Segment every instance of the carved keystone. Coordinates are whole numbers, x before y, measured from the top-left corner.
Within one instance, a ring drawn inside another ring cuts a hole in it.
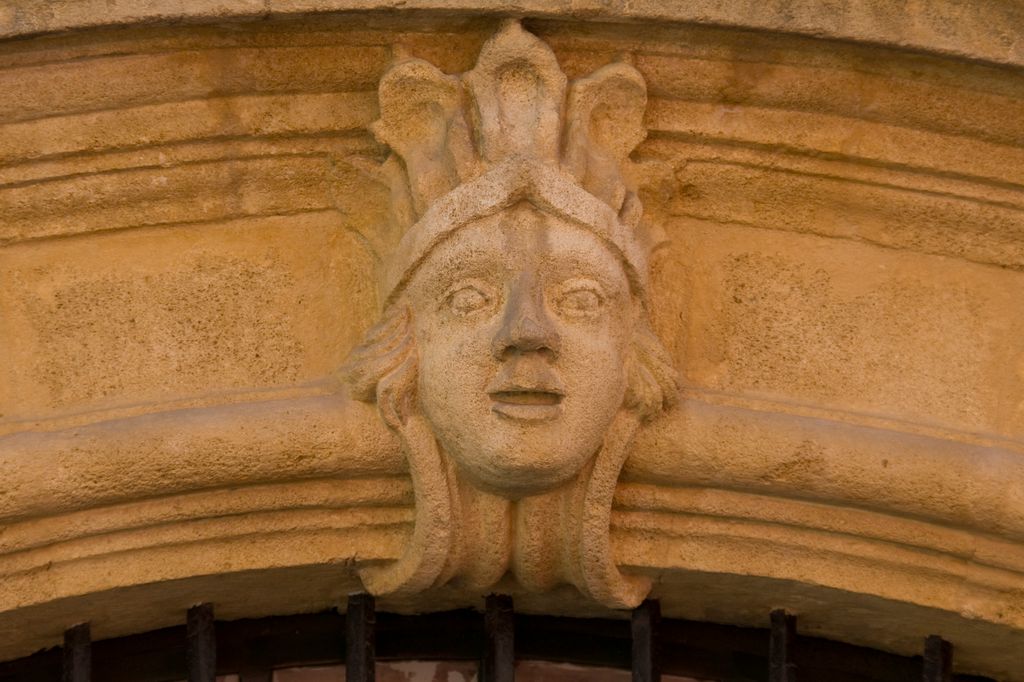
[[[567,583],[610,607],[635,607],[649,592],[649,580],[621,574],[610,555],[609,518],[616,482],[638,424],[668,408],[677,394],[676,376],[666,353],[649,328],[647,299],[647,258],[650,247],[637,198],[624,170],[630,153],[642,139],[646,89],[642,76],[629,64],[615,63],[568,84],[550,48],[515,22],[507,22],[483,47],[474,69],[459,76],[446,75],[425,61],[406,58],[395,64],[380,83],[381,116],[371,129],[394,153],[385,164],[395,206],[392,231],[402,236],[393,250],[379,255],[383,264],[383,317],[342,370],[356,398],[376,403],[383,420],[399,434],[408,460],[417,503],[414,531],[403,555],[390,566],[363,568],[364,583],[375,594],[407,594],[449,584],[484,592],[510,572],[523,590],[542,591]]]

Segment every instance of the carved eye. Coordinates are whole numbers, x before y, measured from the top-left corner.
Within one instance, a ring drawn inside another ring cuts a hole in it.
[[[475,286],[471,285],[465,285],[449,293],[445,300],[450,310],[457,315],[462,316],[468,315],[488,307],[490,303],[490,298],[485,293]]]
[[[556,302],[557,310],[564,315],[580,317],[591,316],[599,312],[604,303],[604,298],[595,286],[575,284],[561,293]]]

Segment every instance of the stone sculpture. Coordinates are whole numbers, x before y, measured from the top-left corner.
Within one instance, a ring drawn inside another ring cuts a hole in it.
[[[405,595],[448,584],[485,591],[510,573],[522,588],[539,592],[567,582],[604,605],[635,606],[651,588],[646,578],[621,574],[611,557],[608,532],[613,492],[632,438],[641,422],[665,410],[677,398],[677,379],[667,354],[649,328],[647,304],[648,255],[655,241],[641,221],[641,206],[627,176],[628,155],[644,137],[645,81],[626,63],[613,63],[569,84],[549,47],[512,20],[484,45],[474,69],[459,76],[446,75],[424,60],[403,57],[384,76],[379,86],[380,116],[372,132],[394,152],[380,170],[391,180],[395,245],[383,259],[383,317],[341,370],[356,398],[377,404],[381,417],[401,438],[415,489],[415,529],[403,555],[393,564],[363,568],[363,581],[372,593]]]

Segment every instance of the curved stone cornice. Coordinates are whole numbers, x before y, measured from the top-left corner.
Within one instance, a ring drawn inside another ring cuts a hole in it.
[[[717,404],[713,396],[686,397],[678,414],[640,438],[618,490],[612,524],[613,549],[621,564],[657,577],[654,590],[672,613],[754,623],[763,615],[754,605],[780,603],[774,590],[753,599],[762,581],[785,581],[783,592],[818,634],[912,654],[930,623],[945,622],[957,632],[961,662],[981,670],[1018,675],[1011,648],[1024,624],[1014,605],[1024,570],[1024,505],[1016,492],[1023,477],[1020,453],[883,429]],[[351,586],[356,566],[397,557],[412,520],[412,496],[398,444],[366,406],[336,395],[282,400],[147,416],[55,432],[12,435],[0,441],[4,479],[0,571],[6,576],[0,600],[0,630],[23,630],[25,623],[59,604],[83,616],[126,593],[149,594],[135,604],[149,615],[98,621],[99,633],[110,636],[175,622],[175,609],[158,606],[151,585],[179,582],[184,593],[206,588],[229,613],[248,616],[266,611],[231,588],[206,583],[203,575],[238,572],[240,584],[259,585],[284,571],[294,576],[317,575],[319,607],[340,591],[326,576]],[[472,603],[475,595],[448,589],[390,603],[401,609]],[[52,635],[41,629],[36,636],[12,640],[0,653],[6,659],[50,643]],[[890,625],[866,632],[830,600],[849,602],[856,595],[857,613]],[[579,614],[575,600],[555,595],[534,607]],[[722,576],[745,598],[728,598]]]
[[[787,2],[784,9],[770,3],[754,4],[740,0],[667,3],[657,1],[599,0],[572,1],[524,0],[507,9],[496,10],[493,3],[477,0],[230,0],[170,3],[139,0],[124,1],[112,7],[102,0],[63,0],[55,4],[46,0],[5,0],[0,6],[0,38],[109,26],[230,20],[250,20],[334,12],[391,12],[398,10],[440,15],[450,14],[546,17],[596,21],[680,22],[787,33],[871,43],[1016,65],[1024,64],[1024,49],[1013,27],[1024,26],[1024,7],[1017,1],[986,0],[965,5],[951,0],[929,3],[927,8],[913,13],[902,6],[876,0],[858,0],[837,6],[813,0]]]

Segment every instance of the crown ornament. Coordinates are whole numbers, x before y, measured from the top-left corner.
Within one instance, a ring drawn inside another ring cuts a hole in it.
[[[647,101],[645,80],[633,66],[622,61],[606,65],[590,75],[568,82],[550,48],[514,20],[507,20],[484,46],[472,71],[450,76],[422,59],[400,56],[384,75],[379,86],[380,118],[370,126],[374,136],[393,152],[377,171],[390,186],[392,243],[383,245],[378,257],[383,265],[381,292],[385,306],[396,299],[416,267],[433,248],[458,228],[524,200],[593,232],[622,258],[637,293],[646,299],[648,255],[659,240],[641,220],[641,204],[629,178],[629,155],[647,134],[642,121]]]

